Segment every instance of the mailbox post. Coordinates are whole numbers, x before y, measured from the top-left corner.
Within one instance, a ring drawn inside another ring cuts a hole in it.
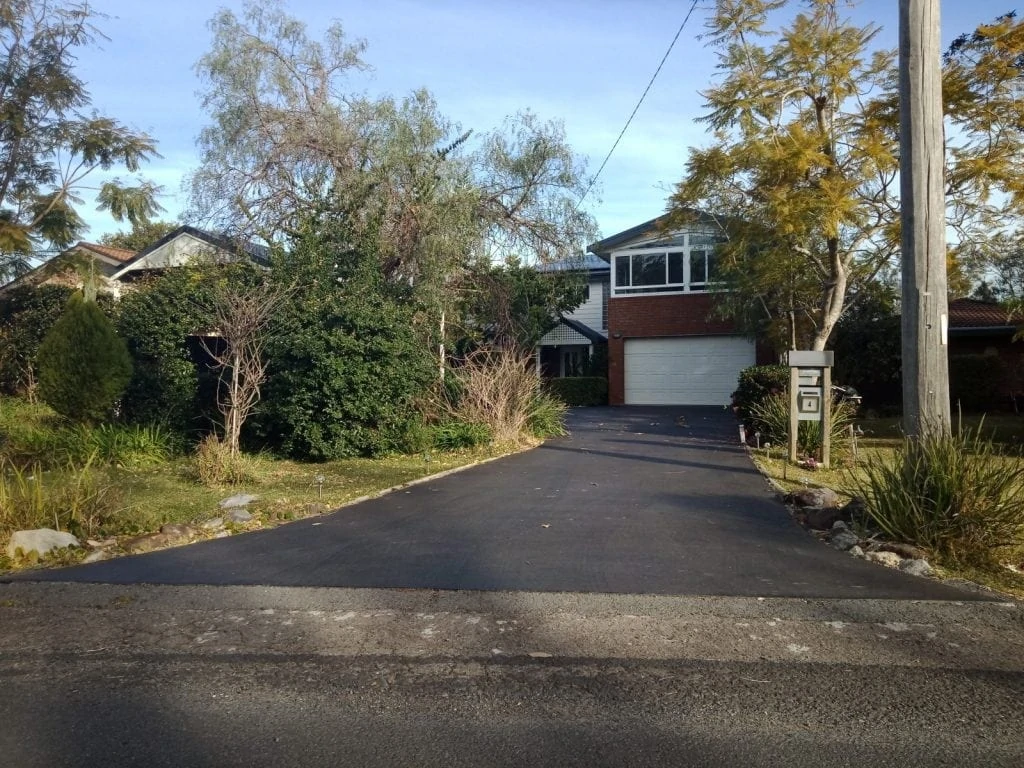
[[[790,383],[789,461],[798,461],[798,430],[800,421],[816,421],[821,425],[822,445],[820,463],[827,468],[830,460],[830,432],[829,428],[831,404],[831,370],[834,360],[834,353],[830,351],[794,351],[788,352],[788,363],[791,370]]]

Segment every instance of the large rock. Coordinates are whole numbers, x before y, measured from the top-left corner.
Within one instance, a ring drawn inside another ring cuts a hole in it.
[[[843,521],[848,522],[849,518],[845,517],[842,509],[834,507],[826,507],[824,508],[813,508],[809,509],[806,515],[806,523],[808,527],[817,530],[830,530],[837,521]]]
[[[911,575],[923,577],[931,576],[933,571],[931,566],[925,559],[905,559],[899,565],[900,570]]]
[[[871,547],[872,551],[895,553],[902,558],[913,559],[925,559],[927,553],[923,550],[912,545],[898,542],[877,541],[873,543]]]
[[[169,539],[173,541],[178,541],[187,540],[193,537],[196,533],[196,529],[187,524],[177,523],[169,523],[161,526],[160,533],[165,535]]]
[[[248,522],[252,519],[252,515],[243,508],[230,508],[226,510],[224,517],[229,522],[239,524]]]
[[[237,494],[220,501],[219,504],[220,508],[224,509],[239,508],[247,506],[251,502],[258,500],[258,496],[247,494]]]
[[[834,531],[831,536],[830,542],[833,547],[842,551],[847,551],[859,544],[859,537],[850,530],[843,528]]]
[[[161,532],[157,532],[134,537],[124,542],[123,546],[125,550],[131,553],[144,553],[180,542],[180,538],[167,534]]]
[[[882,564],[886,566],[895,568],[899,567],[903,560],[898,554],[886,551],[874,551],[866,553],[866,558],[870,561]]]
[[[79,540],[72,534],[47,528],[17,531],[12,534],[6,551],[8,557],[14,559],[20,550],[23,556],[28,556],[32,552],[36,552],[39,556],[43,556],[56,549],[80,546]]]
[[[806,488],[792,493],[787,496],[787,501],[799,507],[824,508],[838,507],[839,503],[839,499],[836,493],[830,489],[826,488]]]

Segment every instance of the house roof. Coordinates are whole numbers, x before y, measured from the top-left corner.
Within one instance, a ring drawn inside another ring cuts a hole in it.
[[[668,218],[667,214],[653,219],[589,245],[587,249],[606,261],[609,261],[611,252],[636,240],[652,238],[664,234]],[[687,213],[693,218],[693,224],[713,227],[721,229],[722,225],[721,219],[705,212],[695,209],[686,209]]]
[[[245,240],[234,238],[228,235],[211,233],[188,225],[182,225],[141,251],[128,261],[124,265],[113,277],[119,279],[130,272],[146,269],[145,262],[147,257],[170,242],[184,235],[188,235],[216,249],[230,254],[245,253],[253,262],[263,266],[270,266],[270,250],[267,246]]]
[[[949,302],[948,308],[950,329],[1015,329],[1024,319],[1019,317],[1014,317],[1011,312],[999,304],[974,299],[960,298]]]
[[[563,317],[559,321],[584,336],[594,343],[607,342],[607,337],[602,333],[578,321]]]
[[[117,262],[125,263],[135,257],[137,252],[132,250],[113,247],[105,245],[80,241],[75,245],[68,249],[65,253],[71,250],[88,250]]]
[[[536,271],[543,272],[581,271],[585,270],[592,273],[597,272],[607,272],[610,268],[609,263],[592,253],[586,253],[581,257],[573,258],[539,265]]]

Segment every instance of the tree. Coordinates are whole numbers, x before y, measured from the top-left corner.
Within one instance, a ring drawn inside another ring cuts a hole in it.
[[[160,221],[140,221],[132,224],[130,231],[104,234],[100,239],[101,244],[131,251],[139,252],[152,245],[179,227],[179,223]]]
[[[869,98],[895,93],[894,55],[889,51],[867,52],[879,29],[874,26],[858,27],[840,18],[834,0],[809,0],[807,9],[774,34],[767,30],[769,14],[786,6],[786,0],[718,0],[707,25],[712,46],[717,48],[722,80],[703,93],[710,111],[702,119],[714,133],[714,146],[691,150],[684,178],[670,199],[670,224],[686,223],[696,206],[721,217],[729,239],[718,251],[720,277],[732,287],[731,302],[755,307],[761,321],[787,326],[789,345],[823,349],[843,311],[849,286],[873,276],[898,250],[898,229],[895,222],[898,163],[891,121],[879,117]],[[771,44],[760,44],[759,38],[773,38]]]
[[[61,249],[74,242],[87,227],[77,212],[88,175],[120,166],[135,174],[143,162],[157,156],[153,139],[99,113],[83,114],[91,101],[84,83],[74,75],[75,49],[95,43],[102,36],[92,21],[101,17],[86,3],[64,3],[59,0],[0,0],[0,279],[14,276],[28,269],[31,258],[44,248]],[[95,191],[99,209],[108,211],[115,219],[142,222],[161,209],[155,200],[160,188],[140,179],[133,186],[115,179],[103,182]]]
[[[242,19],[223,9],[210,21],[214,44],[196,67],[207,87],[202,103],[213,121],[200,135],[201,166],[191,178],[190,218],[216,221],[217,228],[240,230],[271,240],[298,234],[309,210],[327,210],[343,215],[350,230],[360,238],[373,237],[387,277],[440,293],[451,275],[473,257],[500,260],[511,254],[527,261],[570,257],[593,232],[593,221],[575,205],[583,190],[583,165],[567,147],[562,128],[528,113],[514,117],[499,131],[478,136],[444,119],[428,91],[420,90],[399,101],[389,97],[375,99],[345,92],[345,78],[364,68],[365,43],[348,41],[340,24],[330,26],[322,43],[310,38],[303,24],[285,14],[274,0],[245,3]]]
[[[268,361],[264,354],[274,314],[292,292],[291,286],[276,285],[264,276],[257,276],[257,280],[218,280],[212,289],[212,300],[208,310],[213,322],[208,330],[213,336],[203,336],[202,345],[219,370],[219,387],[217,405],[222,416],[225,441],[232,456],[238,455],[242,427],[259,402],[261,387],[266,377]]]
[[[475,341],[485,341],[501,346],[513,346],[523,350],[532,350],[544,335],[555,326],[559,314],[573,310],[582,303],[585,280],[582,272],[573,270],[539,271],[514,260],[504,265],[482,265],[466,274],[459,294],[463,303],[460,315],[466,319],[467,325],[462,330],[465,335]]]
[[[96,422],[106,417],[130,380],[132,370],[131,359],[124,342],[116,333],[110,321],[93,301],[86,301],[80,293],[74,293],[69,301],[64,313],[47,333],[38,351],[39,388],[42,399],[62,415],[75,421]]]

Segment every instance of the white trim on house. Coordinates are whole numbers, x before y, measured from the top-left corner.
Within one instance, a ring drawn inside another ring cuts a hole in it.
[[[612,251],[609,256],[610,264],[611,297],[616,299],[638,296],[676,295],[686,293],[706,293],[716,290],[711,278],[714,244],[723,240],[723,235],[718,231],[708,228],[679,231],[669,238],[656,238],[630,244],[626,247]],[[663,282],[636,285],[634,272],[638,261],[634,256],[663,256]],[[619,285],[620,260],[627,257],[628,285]],[[695,254],[701,254],[704,265],[702,279],[694,280]],[[678,270],[677,276],[683,279],[672,280],[674,268]],[[675,261],[672,256],[682,256]]]

